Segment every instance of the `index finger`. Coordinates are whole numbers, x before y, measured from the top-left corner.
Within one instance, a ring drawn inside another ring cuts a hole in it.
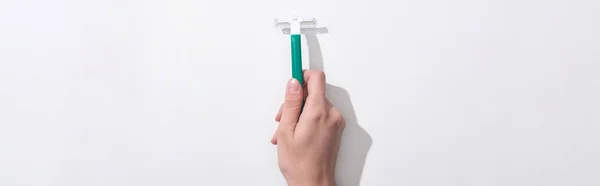
[[[303,74],[305,83],[306,83],[306,87],[308,95],[307,94],[307,99],[321,98],[325,97],[326,88],[326,78],[324,72],[317,70],[305,70]]]

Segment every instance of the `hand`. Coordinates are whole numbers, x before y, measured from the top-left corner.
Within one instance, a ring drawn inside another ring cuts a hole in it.
[[[276,117],[279,125],[271,141],[278,149],[278,163],[281,171],[289,186],[335,186],[335,167],[342,134],[345,123],[339,110],[332,106],[331,102],[325,97],[325,77],[324,73],[320,71],[307,70],[303,72],[307,91],[293,78],[288,82],[286,90],[285,100]],[[302,109],[304,97],[306,101]]]

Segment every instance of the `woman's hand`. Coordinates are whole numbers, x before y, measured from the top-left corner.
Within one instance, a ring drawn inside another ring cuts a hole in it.
[[[276,117],[276,121],[280,122],[274,136],[270,142],[278,146],[278,163],[281,171],[289,186],[332,186],[336,185],[335,178],[335,170],[337,155],[339,149],[341,138],[345,123],[339,110],[334,107],[325,95],[325,91],[326,82],[324,73],[320,71],[306,70],[304,73],[304,79],[306,83],[306,87],[302,87],[295,78],[290,79],[287,85],[286,91],[285,100],[279,112]],[[303,99],[305,101],[303,109]]]

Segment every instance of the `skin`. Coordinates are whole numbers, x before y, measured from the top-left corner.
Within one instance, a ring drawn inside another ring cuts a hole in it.
[[[280,123],[270,143],[277,145],[278,155],[278,165],[289,186],[336,186],[335,177],[335,169],[338,151],[340,146],[341,136],[345,126],[345,123],[339,110],[334,107],[325,95],[325,90],[326,82],[324,73],[320,71],[310,70],[306,70],[303,75],[306,83],[305,87],[299,85],[298,81],[292,78],[287,83],[285,99],[275,119]],[[302,106],[305,99],[304,109]]]

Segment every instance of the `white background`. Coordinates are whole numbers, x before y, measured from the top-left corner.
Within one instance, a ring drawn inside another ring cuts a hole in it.
[[[52,0],[1,0],[0,5],[0,186],[38,185],[61,186],[257,185],[285,185],[276,164],[276,147],[268,143],[276,124],[273,118],[282,100],[286,81],[290,76],[289,39],[273,26],[272,19],[299,16],[317,17],[327,32],[309,36],[304,45],[305,65],[327,71],[329,95],[343,112],[348,122],[338,166],[338,182],[343,186],[370,185],[451,186],[531,186],[600,185],[600,2],[592,0],[348,0],[344,1],[322,0],[291,1],[273,0]]]

